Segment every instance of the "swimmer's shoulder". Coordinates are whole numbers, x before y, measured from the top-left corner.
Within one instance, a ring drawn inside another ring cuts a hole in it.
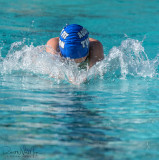
[[[91,38],[89,38],[90,45],[89,50],[89,66],[91,67],[96,64],[96,62],[100,61],[104,59],[104,54],[103,47],[102,43],[98,40]]]
[[[57,37],[49,39],[46,45],[46,52],[48,52],[54,54],[55,54],[60,51],[59,48],[59,37]]]

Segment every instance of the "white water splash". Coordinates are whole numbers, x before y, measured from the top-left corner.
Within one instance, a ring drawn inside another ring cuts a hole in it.
[[[1,59],[3,60],[0,63],[0,72],[2,75],[7,74],[12,74],[16,71],[28,72],[31,73],[39,75],[46,75],[51,78],[53,78],[59,82],[59,80],[66,80],[73,83],[78,84],[79,84],[86,80],[87,76],[87,71],[83,70],[80,70],[75,62],[70,61],[65,61],[58,55],[53,55],[44,51],[46,50],[45,46],[41,46],[35,47],[32,45],[28,46],[23,44],[25,43],[23,42],[16,42],[12,44],[10,49],[6,57]]]
[[[127,75],[135,76],[148,77],[154,77],[156,74],[156,64],[148,59],[147,55],[144,50],[144,47],[142,46],[142,42],[137,41],[139,40],[128,39],[123,41],[119,47],[114,47],[111,49],[107,58],[107,64],[108,62],[111,67],[111,68],[115,68],[116,71],[118,67],[119,69],[120,67],[120,71],[122,78],[126,78]]]
[[[106,75],[112,76],[117,74],[118,70],[121,78],[125,78],[129,75],[133,76],[148,77],[153,77],[157,74],[156,72],[156,68],[159,64],[159,55],[154,60],[150,61],[147,56],[142,45],[138,40],[128,39],[123,41],[119,47],[113,47],[103,61],[99,62],[89,70],[83,70],[79,69],[76,63],[71,61],[63,61],[59,55],[54,55],[50,54],[45,51],[45,46],[41,46],[35,47],[32,45],[28,46],[24,44],[25,40],[22,42],[16,42],[12,44],[10,49],[6,57],[4,58],[1,57],[0,66],[0,74],[12,74],[16,71],[20,73],[23,72],[23,73],[27,72],[32,73],[38,75],[45,75],[49,78],[54,78],[58,83],[64,80],[71,83],[76,84],[80,84],[88,80],[94,79],[94,77],[98,77],[102,78]]]

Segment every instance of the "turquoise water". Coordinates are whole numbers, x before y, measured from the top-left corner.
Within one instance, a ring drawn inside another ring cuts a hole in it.
[[[117,0],[112,1],[108,0],[86,0],[66,1],[62,0],[54,1],[31,0],[23,1],[17,0],[13,1],[9,0],[0,0],[0,7],[0,111],[0,159],[34,159],[57,160],[150,160],[154,160],[159,159],[159,154],[158,150],[159,146],[159,79],[159,14],[159,2],[154,0],[150,1],[142,0],[139,1]],[[61,61],[58,56],[54,56],[45,52],[45,45],[48,39],[59,35],[62,28],[67,23],[77,23],[82,25],[89,30],[90,36],[101,41],[104,47],[105,59],[92,68],[88,71],[78,69],[74,63],[66,64]],[[69,78],[73,79],[75,84],[70,83]],[[88,81],[83,82],[84,78]]]

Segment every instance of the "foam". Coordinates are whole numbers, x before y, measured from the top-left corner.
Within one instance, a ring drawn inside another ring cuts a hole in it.
[[[144,46],[143,48],[142,43],[137,40],[131,39],[127,38],[129,39],[124,40],[119,47],[113,47],[110,51],[108,56],[107,63],[109,63],[109,65],[116,68],[120,68],[121,77],[124,78],[125,78],[129,75],[133,76],[148,77],[153,77],[157,75],[156,70],[156,62],[152,61],[149,60],[147,55],[144,50]]]
[[[129,39],[123,40],[120,46],[115,46],[110,50],[108,55],[104,59],[103,61],[99,62],[89,70],[83,70],[79,69],[76,63],[72,61],[65,61],[58,55],[53,55],[45,51],[45,46],[39,46],[35,47],[33,44],[29,45],[25,45],[25,40],[21,42],[16,42],[12,44],[8,53],[5,58],[0,57],[0,72],[2,76],[6,74],[14,74],[14,72],[22,72],[26,73],[35,74],[39,76],[44,76],[49,78],[53,78],[56,82],[60,83],[62,81],[70,82],[74,84],[80,84],[86,81],[94,79],[94,77],[98,77],[102,79],[105,77],[109,77],[113,78],[117,77],[125,79],[129,76],[138,77],[158,77],[157,69],[159,64],[159,55],[156,56],[156,58],[150,61],[146,53],[145,52],[141,42],[137,40],[127,38]]]

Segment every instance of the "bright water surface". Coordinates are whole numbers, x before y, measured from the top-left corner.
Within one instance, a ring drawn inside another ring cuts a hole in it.
[[[158,70],[159,61],[158,57],[159,49],[159,1],[151,0],[113,0],[71,0],[51,0],[22,0],[0,0],[0,111],[0,159],[34,159],[57,160],[155,160],[159,159],[159,81]],[[104,62],[99,63],[88,71],[78,69],[76,65],[72,63],[68,64],[62,62],[59,57],[51,55],[45,52],[45,45],[48,39],[58,36],[62,28],[67,23],[77,23],[82,25],[89,30],[90,36],[99,40],[103,43],[105,56]],[[73,79],[75,84],[69,83],[69,78]],[[85,78],[87,81],[83,82]]]

